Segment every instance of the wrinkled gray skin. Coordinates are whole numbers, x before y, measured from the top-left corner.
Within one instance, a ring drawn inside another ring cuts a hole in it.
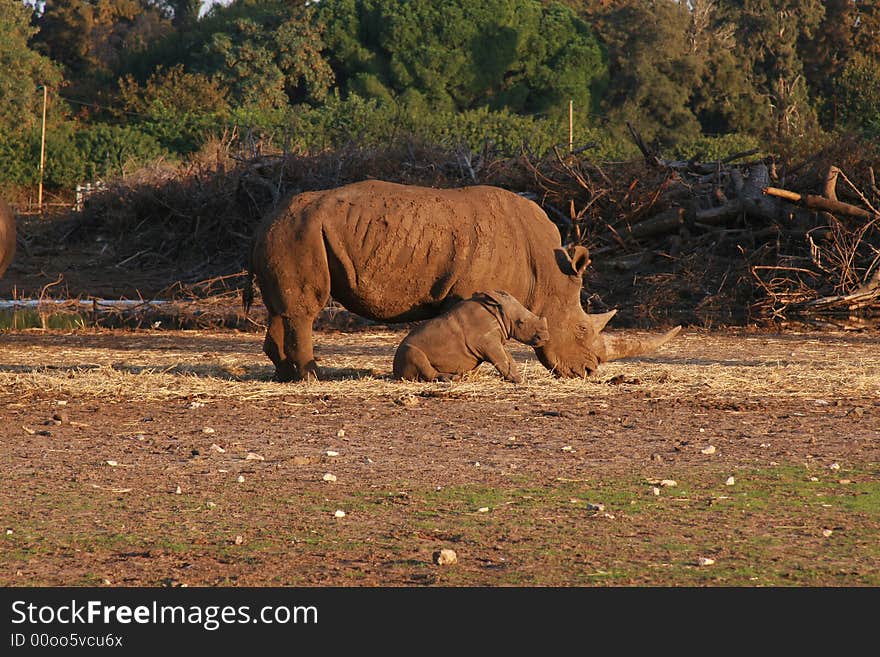
[[[10,206],[0,199],[0,277],[2,277],[14,257],[16,246],[16,227],[14,214]]]
[[[393,371],[396,378],[417,381],[451,380],[477,368],[483,362],[491,362],[505,380],[515,383],[523,382],[518,367],[504,345],[510,337],[533,347],[540,347],[550,338],[546,319],[533,314],[512,296],[503,291],[496,290],[477,294],[454,305],[449,311],[418,326],[407,335],[397,349],[393,363]]]
[[[585,377],[605,361],[647,353],[672,338],[681,328],[645,341],[600,334],[614,312],[588,316],[580,304],[582,276],[590,261],[587,249],[581,246],[562,248],[559,231],[538,205],[512,192],[490,186],[438,189],[369,180],[329,190],[287,196],[265,218],[256,231],[249,268],[259,285],[269,315],[264,350],[275,366],[278,381],[318,378],[318,368],[313,355],[312,324],[331,295],[347,309],[366,318],[386,322],[416,321],[440,315],[455,303],[482,290],[503,289],[519,300],[528,310],[548,320],[550,338],[535,350],[541,363],[559,377]],[[245,309],[253,297],[250,275],[244,291]]]

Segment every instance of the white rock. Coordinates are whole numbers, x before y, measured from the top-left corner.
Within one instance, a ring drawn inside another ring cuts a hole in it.
[[[192,408],[198,408],[204,406],[204,403],[198,401],[194,401],[190,403],[189,407]]]
[[[345,436],[345,430],[343,429],[339,429],[337,432],[337,437],[341,437],[340,438]]]
[[[210,448],[210,449],[219,453],[224,453],[227,451],[226,450],[215,443],[213,443]]]
[[[102,584],[108,586],[112,585],[112,581],[107,578],[103,578],[102,580]]]
[[[836,470],[835,471],[840,469],[840,466],[837,462],[833,463],[828,467],[832,470]]]
[[[817,477],[813,476],[812,476],[808,479],[812,482],[818,482],[819,480]]]
[[[202,430],[203,433],[207,434],[211,434],[215,433],[215,430],[213,428],[209,427],[204,427]]]
[[[57,405],[67,405],[67,400],[56,400],[55,403]]]
[[[182,490],[180,486],[179,485],[176,487],[175,494],[182,494]]]
[[[700,557],[697,562],[699,566],[709,566],[714,564],[715,560],[711,558],[704,557]]]
[[[706,455],[710,455],[716,453],[716,449],[714,445],[709,445],[701,450],[701,453]]]
[[[699,428],[699,432],[702,433],[704,433],[705,429],[703,428]]]
[[[113,460],[107,460],[106,462],[108,466],[115,467],[119,465],[117,461]]]
[[[252,452],[248,452],[245,458],[245,460],[254,461],[264,461],[265,459],[262,455]]]
[[[599,503],[599,504],[588,503],[586,506],[587,510],[595,511],[600,512],[604,511],[605,507],[604,504]]]
[[[732,476],[730,476],[726,479],[725,484],[729,486],[733,486],[735,483],[735,478]]]
[[[209,508],[215,508],[217,504],[211,501],[207,501],[206,503],[206,507]]]
[[[480,513],[485,513],[489,511],[490,510],[489,507],[480,507],[477,511]]]
[[[457,563],[457,555],[455,551],[450,549],[445,548],[434,552],[432,556],[434,564],[442,566],[449,565]]]
[[[237,479],[238,484],[239,483],[243,483],[245,480],[244,476],[243,475],[239,475]]]
[[[326,456],[331,457],[335,457],[339,455],[338,451],[331,450],[327,450],[326,452]]]
[[[833,530],[829,529],[824,529],[822,532],[823,536],[827,538],[828,537],[829,537],[833,534]]]
[[[324,482],[325,481],[329,482],[333,482],[337,481],[337,477],[331,473],[325,473],[322,478]]]
[[[568,446],[563,446],[562,449],[563,452],[572,452],[573,450],[572,446],[566,445]]]
[[[243,542],[243,537],[240,535],[236,535],[234,541],[236,545],[241,545]]]
[[[11,529],[7,529],[6,531],[6,535],[11,535],[13,534],[13,530]]]
[[[652,487],[652,494],[655,496],[659,496],[661,493],[660,488],[655,486],[656,487]]]
[[[336,510],[334,514],[335,518],[342,518],[346,516],[345,512],[341,510]]]
[[[669,479],[665,479],[660,482],[661,487],[676,487],[678,483],[674,480]]]

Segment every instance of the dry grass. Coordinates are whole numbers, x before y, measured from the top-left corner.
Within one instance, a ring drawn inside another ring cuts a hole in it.
[[[387,330],[316,333],[317,355],[329,379],[307,384],[282,384],[271,381],[273,367],[261,351],[262,335],[229,331],[96,331],[66,332],[31,330],[0,334],[0,391],[15,391],[16,396],[47,395],[138,401],[159,401],[179,399],[216,400],[313,400],[324,395],[346,395],[364,399],[388,397],[406,405],[410,396],[459,397],[516,400],[522,398],[556,400],[609,397],[624,390],[656,398],[749,400],[770,397],[808,398],[831,402],[842,397],[877,398],[880,393],[880,355],[871,336],[845,333],[801,334],[758,334],[743,332],[686,332],[651,357],[605,364],[595,377],[585,380],[556,380],[539,364],[530,350],[515,342],[509,345],[523,369],[524,383],[518,387],[505,382],[487,365],[456,383],[419,384],[394,381],[390,375],[393,353],[404,332]]]

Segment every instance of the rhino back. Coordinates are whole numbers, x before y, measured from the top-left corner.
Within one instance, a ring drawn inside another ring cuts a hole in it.
[[[325,192],[288,217],[293,221],[310,224],[320,223],[333,297],[353,312],[383,321],[410,321],[435,316],[452,302],[484,289],[503,288],[529,305],[534,292],[539,269],[553,265],[553,248],[560,246],[559,232],[535,204],[509,191],[483,186],[454,189],[435,189],[375,181],[368,181]]]

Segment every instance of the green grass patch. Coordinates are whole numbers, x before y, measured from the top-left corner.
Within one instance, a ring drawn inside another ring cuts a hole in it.
[[[370,581],[357,571],[366,563],[372,572],[387,573],[389,582],[429,585],[606,586],[625,585],[694,586],[812,586],[819,585],[880,586],[880,477],[873,463],[847,470],[789,464],[736,470],[704,469],[668,473],[678,484],[665,487],[637,473],[600,479],[535,481],[521,475],[502,486],[459,484],[441,487],[414,487],[411,482],[363,491],[319,486],[293,496],[278,495],[276,489],[248,494],[247,504],[233,491],[212,494],[217,507],[206,515],[203,501],[172,496],[130,502],[64,491],[40,493],[29,512],[14,519],[15,533],[4,537],[1,564],[11,571],[28,563],[57,563],[60,567],[74,550],[118,560],[119,553],[154,549],[196,559],[206,556],[220,557],[240,568],[269,569],[315,557],[314,563],[331,564],[347,582]],[[441,569],[430,562],[431,550],[451,546],[460,556],[457,564]],[[280,582],[300,581],[300,575],[286,570],[272,574]],[[347,512],[344,518],[334,518],[336,508]],[[724,484],[730,473],[736,477],[733,485]],[[233,544],[238,534],[245,536],[242,545]]]

